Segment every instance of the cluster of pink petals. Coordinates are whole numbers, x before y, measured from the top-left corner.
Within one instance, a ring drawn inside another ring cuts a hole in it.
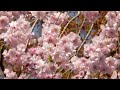
[[[2,12],[1,10],[0,15],[0,38],[4,40],[9,47],[11,49],[7,50],[4,50],[3,54],[5,62],[11,66],[9,67],[5,67],[4,75],[5,74],[6,75],[5,79],[35,79],[39,78],[46,79],[58,79],[62,78],[62,73],[57,71],[61,68],[65,70],[65,71],[70,70],[75,74],[70,78],[75,79],[80,79],[85,78],[83,79],[97,78],[89,76],[93,73],[99,72],[103,74],[110,74],[112,79],[119,78],[120,78],[120,71],[117,72],[118,67],[119,69],[120,63],[120,53],[112,55],[111,52],[115,50],[116,50],[117,46],[118,39],[118,35],[117,31],[119,31],[120,30],[119,26],[120,26],[119,22],[120,20],[120,12],[118,11],[109,11],[105,16],[107,21],[106,25],[101,25],[101,32],[99,35],[92,38],[92,43],[84,45],[84,56],[82,57],[74,56],[70,58],[76,51],[76,49],[80,46],[81,42],[81,40],[78,34],[71,32],[67,35],[64,36],[60,38],[59,36],[61,29],[61,25],[62,23],[66,23],[69,16],[67,12],[47,11],[14,11],[6,12],[8,11]],[[42,37],[37,38],[33,38],[33,36],[31,32],[31,28],[29,20],[32,16],[33,18],[43,20],[42,29]],[[99,16],[99,12],[97,11],[83,11],[83,15],[85,15],[85,17],[90,23],[94,23],[98,18]],[[30,44],[34,44],[31,48],[30,46],[26,52],[26,44],[28,39],[30,39]],[[18,70],[18,67],[21,71],[21,72],[20,76],[14,69]],[[35,47],[34,45],[35,43],[36,45]]]
[[[84,55],[90,59],[87,59],[91,61],[91,64],[89,68],[89,72],[98,72],[96,71],[103,73],[107,73],[111,75],[113,74],[113,72],[117,70],[117,68],[120,64],[120,58],[116,58],[116,56],[111,56],[111,52],[117,48],[117,40],[118,42],[117,31],[119,26],[118,19],[119,15],[118,11],[116,15],[116,12],[112,11],[110,12],[108,12],[106,16],[107,22],[108,23],[104,26],[105,25],[101,25],[102,32],[101,32],[99,36],[95,36],[92,40],[92,43],[90,44],[85,44],[84,47]]]

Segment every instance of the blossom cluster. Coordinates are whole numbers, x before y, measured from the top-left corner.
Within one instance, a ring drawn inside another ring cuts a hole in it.
[[[112,52],[117,50],[118,46],[120,26],[119,22],[120,20],[120,12],[118,11],[109,11],[106,15],[105,17],[107,22],[105,25],[101,25],[100,27],[101,31],[99,35],[94,36],[91,43],[88,43],[84,44],[84,49],[83,56],[81,57],[74,55],[80,46],[82,42],[78,33],[71,32],[61,37],[59,36],[62,29],[61,23],[62,24],[66,24],[67,23],[70,16],[67,12],[53,11],[1,11],[0,14],[0,39],[4,39],[4,42],[9,46],[9,50],[5,49],[3,53],[3,62],[7,65],[4,65],[4,74],[5,74],[4,78],[7,79],[61,79],[64,77],[64,73],[67,71],[71,71],[72,75],[70,78],[75,79],[83,79],[98,78],[92,74],[99,74],[99,78],[104,78],[107,78],[105,77],[101,77],[106,74],[108,79],[109,78],[120,78],[120,72],[119,68],[120,64],[120,53],[118,52],[112,53]],[[86,20],[87,21],[88,21],[92,24],[94,24],[99,17],[100,16],[99,11],[81,11],[81,13],[85,16]],[[36,20],[38,19],[40,20],[41,28],[39,28],[38,32],[36,32],[32,30],[31,21]],[[42,35],[37,35],[40,34]]]

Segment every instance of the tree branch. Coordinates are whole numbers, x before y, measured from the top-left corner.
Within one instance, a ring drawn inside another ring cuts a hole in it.
[[[66,29],[70,23],[80,15],[80,11],[78,11],[78,14],[71,19],[66,25],[63,30],[59,36],[61,38]]]
[[[39,19],[36,19],[33,25],[32,24],[31,32],[31,34],[35,26]],[[26,46],[26,50],[24,51],[27,51],[29,40],[30,42],[30,37],[27,41]]]
[[[86,36],[81,45],[78,49],[76,55],[78,53],[86,41],[90,34],[94,25],[95,24],[92,24],[89,31]]]

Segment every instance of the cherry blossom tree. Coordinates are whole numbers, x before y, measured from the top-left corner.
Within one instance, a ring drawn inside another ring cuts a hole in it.
[[[0,58],[0,68],[1,66],[0,72],[1,78],[6,79],[97,79],[119,79],[120,77],[120,27],[120,12],[118,11],[0,11],[0,49],[1,53]]]

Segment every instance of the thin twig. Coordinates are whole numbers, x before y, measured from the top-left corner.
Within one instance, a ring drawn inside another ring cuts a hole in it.
[[[5,76],[4,72],[5,66],[4,68],[3,62],[4,58],[2,54],[3,54],[4,48],[5,47],[4,44],[1,48],[0,55],[0,67],[2,72],[0,72],[1,73],[0,77],[2,75],[4,78]]]
[[[78,48],[77,52],[74,53],[69,59],[69,60],[76,55],[77,55],[80,50],[86,41],[92,30],[94,24],[92,24],[90,29],[82,43],[80,47]]]
[[[63,13],[60,13],[57,19],[54,23],[55,24],[56,24],[60,17],[60,15]]]
[[[61,37],[70,23],[80,15],[80,11],[78,11],[78,14],[71,19],[66,25],[61,33],[59,37],[61,38]]]
[[[64,21],[59,25],[61,26],[64,22]],[[69,14],[70,12],[71,11],[66,12]],[[65,17],[66,19],[67,14]]]
[[[62,68],[60,68],[60,71],[59,69],[58,73],[62,73],[60,72],[64,69]],[[57,72],[56,72],[56,73],[57,73]]]
[[[119,31],[117,29],[118,35],[118,53],[120,53],[120,38]]]
[[[39,19],[36,19],[33,25],[32,24],[31,32],[31,34],[35,26]],[[26,50],[24,51],[27,51],[28,44],[30,40],[30,37],[27,41],[26,46]]]
[[[92,30],[94,24],[92,24],[89,31],[86,36],[81,45],[78,49],[76,55],[78,53],[86,41]]]
[[[85,17],[84,17],[81,25],[79,29],[78,34],[80,37],[81,41],[83,41],[83,40],[80,34],[81,33],[81,29],[83,26],[85,21]]]
[[[80,35],[81,29],[83,26],[86,18],[84,17],[81,25],[79,29],[78,35],[79,33]]]
[[[34,21],[30,22],[31,25],[33,23],[37,20],[32,20]]]
[[[61,75],[63,75],[67,73],[69,71],[71,71],[69,70],[71,69],[67,70]]]
[[[69,77],[72,71],[71,70],[68,74],[67,79],[69,79]]]

